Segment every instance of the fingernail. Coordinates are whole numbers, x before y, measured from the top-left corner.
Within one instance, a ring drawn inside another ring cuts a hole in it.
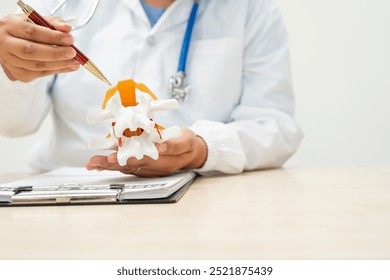
[[[72,27],[69,25],[70,24],[62,20],[58,20],[54,23],[57,25],[61,27]]]
[[[72,45],[74,41],[73,38],[74,37],[68,36],[63,38],[62,37],[62,41],[61,39],[62,43],[63,43],[67,45]]]
[[[80,64],[78,64],[73,66],[72,65],[71,70],[78,70],[80,68]]]
[[[160,153],[166,152],[168,148],[167,144],[163,143],[162,144],[158,144],[157,149]]]
[[[65,56],[68,58],[74,58],[76,56],[76,52],[75,50],[70,48],[70,49],[66,51]]]

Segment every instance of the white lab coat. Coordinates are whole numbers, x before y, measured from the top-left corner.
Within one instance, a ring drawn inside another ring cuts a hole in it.
[[[179,110],[157,114],[156,121],[164,126],[177,125],[190,128],[207,142],[208,150],[207,162],[198,172],[208,174],[216,172],[229,173],[238,173],[246,170],[279,167],[296,151],[303,135],[293,118],[294,104],[289,63],[287,35],[278,9],[273,0],[201,0],[187,61],[187,74],[192,93],[189,99]],[[52,107],[54,130],[34,146],[31,156],[31,164],[37,170],[47,170],[63,166],[84,166],[90,157],[100,152],[87,150],[89,139],[101,138],[106,135],[109,124],[87,125],[86,114],[100,109],[107,86],[82,68],[76,73],[59,75],[53,84],[53,77],[40,79],[28,84],[9,81],[1,70],[0,77],[0,134],[13,137],[34,133]],[[73,32],[75,43],[104,73],[111,82],[132,78],[147,85],[161,99],[170,98],[168,90],[169,76],[176,74],[181,46],[193,0],[177,0],[167,10],[152,29],[139,0],[101,0],[94,16],[86,26]],[[47,6],[54,1],[31,0],[27,1],[41,13],[49,14]]]

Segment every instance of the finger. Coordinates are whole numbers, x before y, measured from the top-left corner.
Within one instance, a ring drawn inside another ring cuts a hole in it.
[[[108,157],[102,156],[93,156],[87,164],[86,167],[89,170],[105,170],[118,171],[126,174],[130,174],[137,175],[141,168],[136,166],[120,166],[119,164],[115,163],[109,163],[108,161]]]
[[[161,171],[165,174],[172,174],[176,172],[186,165],[190,161],[192,154],[190,153],[185,153],[178,155],[162,155],[160,154],[158,159],[156,160],[149,157],[145,156],[140,160],[138,160],[134,157],[129,158],[127,161],[126,166],[136,167],[140,167],[143,169],[155,170]]]
[[[163,155],[179,155],[187,153],[192,151],[194,146],[194,140],[196,136],[195,135],[191,130],[187,129],[182,129],[182,133],[179,137],[175,138],[172,139],[160,144],[157,144],[156,147],[160,154]]]
[[[72,47],[54,46],[40,43],[30,42],[22,39],[16,38],[10,38],[7,43],[12,46],[12,53],[16,56],[20,58],[28,60],[47,61],[60,61],[72,59],[76,57],[76,51]]]
[[[111,164],[116,164],[118,163],[117,154],[118,153],[114,153],[110,155],[107,157],[107,162]]]
[[[131,158],[127,161],[130,163],[125,166],[121,166],[117,163],[112,163],[116,154],[115,153],[107,157],[103,156],[95,156],[91,158],[86,167],[89,170],[104,170],[117,171],[121,172],[125,174],[130,174],[135,175],[141,177],[157,177],[170,175],[176,173],[179,169],[182,164],[181,162],[185,162],[186,161],[185,157],[188,155],[182,156],[179,160],[171,156],[163,156],[157,161],[151,159],[145,156],[142,160],[136,160],[135,158]]]
[[[173,163],[172,158],[168,161],[171,163],[167,166],[167,161],[161,161],[166,163],[159,165],[160,166],[155,165],[140,167],[141,168],[135,172],[137,173],[130,173],[141,177],[159,177],[172,175],[176,173],[181,169],[177,168],[181,165],[179,164],[171,164]],[[122,173],[127,173],[123,170],[121,170]]]
[[[61,18],[53,16],[49,16],[44,18],[50,23],[51,24],[52,24],[55,29],[60,31],[63,32],[69,33],[72,29],[71,25],[68,24]]]
[[[10,70],[13,75],[13,76],[18,77],[17,79],[22,82],[27,83],[32,81],[38,78],[52,75],[64,73],[68,73],[76,71],[80,68],[80,65],[73,68],[66,68],[57,70],[49,71],[30,71],[25,69],[19,68],[15,68],[11,70]]]
[[[1,67],[8,78],[12,81],[17,81],[17,79],[11,72],[4,64],[0,63]]]
[[[135,158],[130,158],[127,162],[127,166],[136,166],[140,167],[144,170],[148,170],[156,172],[159,174],[163,174],[167,175],[176,173],[182,168],[187,165],[187,163],[191,158],[191,153],[186,153],[179,155],[160,155],[157,160],[152,159],[148,157],[144,157],[142,160],[137,162]]]
[[[59,61],[50,61],[52,62],[45,61],[25,60],[20,58],[13,55],[12,56],[12,64],[16,67],[32,71],[58,71],[63,69],[67,69],[72,68],[70,69],[78,70],[80,67],[80,63],[73,59],[69,60]]]
[[[91,158],[87,164],[87,169],[90,169],[103,168],[107,170],[117,170],[126,173],[133,173],[139,169],[137,168],[148,166],[150,166],[147,162],[152,159],[145,157],[141,160],[137,160],[136,158],[131,158],[128,160],[128,164],[125,165],[127,166],[122,166],[118,164],[117,157],[117,153],[114,153],[108,156],[95,156]]]
[[[101,156],[97,155],[99,156],[93,156],[89,161],[86,166],[86,167],[88,170],[92,170],[97,168],[101,168],[106,166],[108,165],[107,158],[106,156]]]
[[[151,161],[155,161],[154,160],[146,156],[139,160],[137,158],[133,157],[129,158],[126,165],[132,167],[141,167],[149,165]],[[107,163],[115,166],[119,166],[117,155],[118,153],[116,152],[108,156],[107,157]]]
[[[91,169],[90,170],[99,168],[107,170],[117,170],[119,171],[123,169],[128,168],[135,171],[136,170],[138,169],[138,166],[127,166],[123,167],[121,166],[117,163],[110,163],[107,156],[95,156],[91,158],[87,164],[87,169]]]
[[[165,176],[173,174],[173,173],[163,170],[156,169],[152,167],[148,167],[144,168],[140,167],[125,165],[127,166],[121,166],[113,164],[109,164],[111,165],[106,165],[105,167],[97,166],[94,167],[95,170],[101,170],[118,171],[122,173],[127,174],[135,175],[139,177],[158,177]]]
[[[170,175],[165,172],[157,170],[152,170],[140,168],[142,169],[138,170],[134,173],[131,173],[121,172],[125,174],[130,174],[135,175],[139,177],[151,178],[154,177],[161,177],[165,176]]]
[[[18,22],[9,26],[6,30],[12,35],[16,37],[30,41],[52,45],[69,46],[73,44],[74,40],[72,35],[57,30],[53,30],[49,28],[38,25],[25,20],[21,20],[17,18],[12,19]],[[57,27],[63,26],[61,28],[68,31],[68,27],[59,21],[59,18],[52,21]]]
[[[101,156],[97,155],[99,156],[93,156],[89,161],[86,166],[87,169],[90,170],[94,170],[94,169],[103,167],[107,165],[108,165],[107,158],[106,156]]]

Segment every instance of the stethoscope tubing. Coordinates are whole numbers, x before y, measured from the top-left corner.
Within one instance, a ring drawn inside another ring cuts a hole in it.
[[[92,8],[84,21],[80,23],[76,26],[73,26],[72,29],[75,30],[83,27],[87,24],[89,23],[96,11],[99,4],[100,4],[100,0],[95,0],[93,4]],[[69,0],[61,0],[63,1],[59,2],[57,6],[51,11],[51,15],[53,15],[65,5],[68,1]],[[66,22],[66,19],[65,20]]]
[[[197,12],[199,5],[199,0],[195,0],[191,11],[186,30],[182,45],[181,52],[179,60],[178,71],[180,73],[185,73],[188,54],[192,35],[193,28],[195,24]]]

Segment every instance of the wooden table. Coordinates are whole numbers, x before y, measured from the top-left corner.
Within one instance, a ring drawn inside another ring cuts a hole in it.
[[[362,167],[358,168],[317,169],[285,169],[250,172],[234,176],[205,177],[197,179],[184,197],[177,204],[161,205],[124,205],[0,208],[0,259],[390,259],[390,167]],[[3,175],[0,179],[3,183],[15,176]]]

